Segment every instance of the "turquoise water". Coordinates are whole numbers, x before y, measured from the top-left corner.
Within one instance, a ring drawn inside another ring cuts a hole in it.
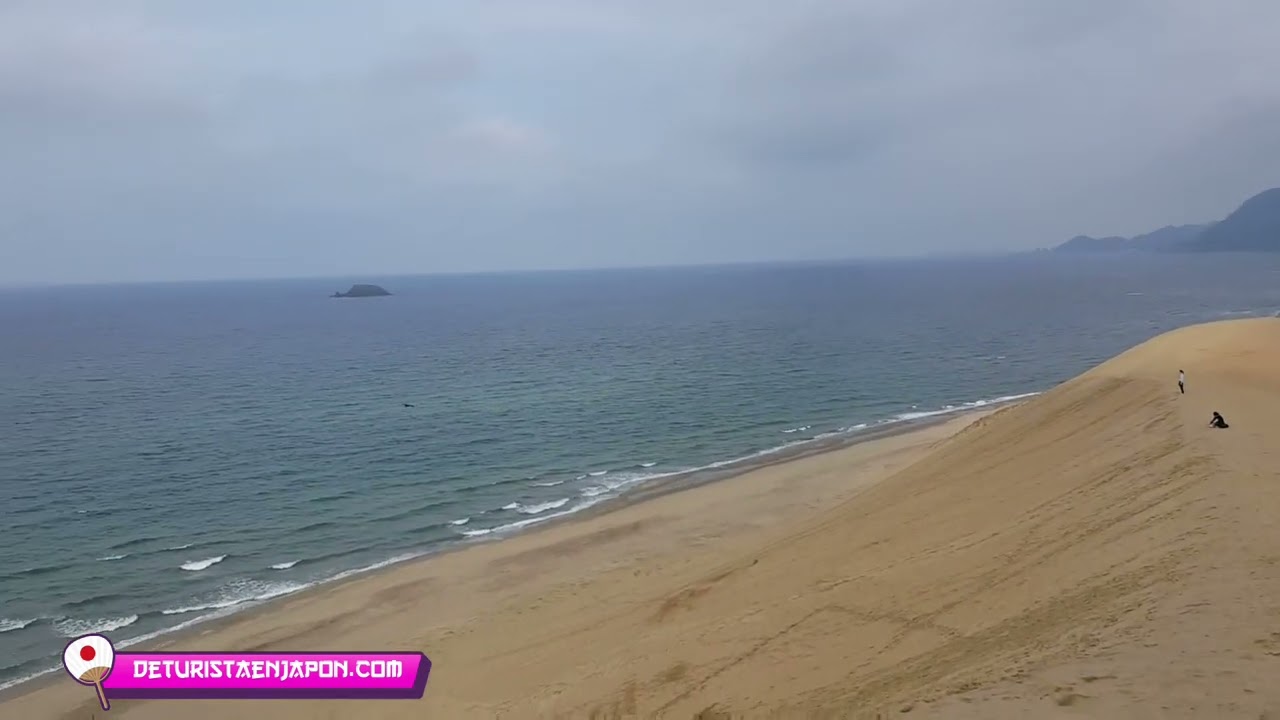
[[[1219,256],[1071,259],[1036,257],[999,260],[360,279],[388,286],[392,298],[328,299],[352,279],[0,290],[0,525],[0,686],[51,668],[68,637],[96,629],[126,644],[332,579],[463,542],[492,539],[592,505],[667,474],[775,451],[786,446],[1049,388],[1150,335],[1191,322],[1280,311],[1280,257]]]

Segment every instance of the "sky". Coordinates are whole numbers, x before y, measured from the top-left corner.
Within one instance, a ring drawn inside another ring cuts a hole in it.
[[[569,0],[271,0],[175,3],[168,0],[0,0],[0,284],[399,274],[982,253],[1052,246],[1076,234],[1133,235],[1171,224],[1219,219],[1260,189],[1280,185],[1279,3],[1269,0],[1083,0],[1031,3],[1024,0]]]

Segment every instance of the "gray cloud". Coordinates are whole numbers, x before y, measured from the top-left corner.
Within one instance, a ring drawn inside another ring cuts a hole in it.
[[[12,1],[0,8],[0,241],[0,282],[110,280],[582,266],[800,258],[1031,248],[1078,233],[1129,233],[1221,216],[1247,195],[1275,182],[1280,89],[1270,78],[1280,54],[1268,33],[1280,20],[1280,7],[1266,0],[1119,0],[1031,5],[1013,0],[944,3],[903,0],[679,3],[674,0],[485,0],[438,10],[408,1],[189,4]]]

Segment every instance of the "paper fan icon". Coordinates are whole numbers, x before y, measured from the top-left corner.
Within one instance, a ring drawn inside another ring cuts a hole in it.
[[[95,687],[101,707],[109,711],[110,707],[101,683],[111,674],[114,660],[114,649],[111,643],[106,637],[99,635],[86,635],[72,641],[63,652],[63,663],[69,674],[78,682]]]

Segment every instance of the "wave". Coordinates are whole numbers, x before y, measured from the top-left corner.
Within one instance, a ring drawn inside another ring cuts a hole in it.
[[[92,594],[87,597],[82,597],[81,599],[68,601],[61,606],[64,611],[70,611],[74,612],[78,609],[85,608],[104,603],[116,602],[123,600],[130,600],[129,596],[125,594],[112,592],[106,592],[98,594]]]
[[[989,406],[1014,402],[1036,396],[1041,393],[1033,392],[999,397],[943,406],[940,410],[916,411],[898,414],[889,420],[879,423],[886,424],[915,420],[973,410]]]
[[[271,569],[280,570],[285,570],[289,569],[293,567],[300,561],[296,560],[270,565]]]
[[[56,671],[62,669],[62,665],[47,668],[28,675],[19,677],[12,680],[0,682],[0,691],[13,687]]]
[[[644,463],[640,463],[640,467],[645,468],[649,468],[653,467],[658,463],[654,462],[646,462]]]
[[[115,551],[119,551],[151,543],[161,539],[150,535],[149,537],[133,538],[113,545],[106,549]]]
[[[326,583],[339,581],[352,576],[362,574],[421,557],[429,553],[431,551],[415,551],[417,552],[404,553],[382,561],[365,566],[340,572],[333,576],[325,579],[320,583]]]
[[[331,527],[336,527],[337,523],[330,521],[316,521],[308,524],[300,528],[293,530],[292,533],[297,534],[323,529]]]
[[[120,617],[89,619],[60,618],[54,622],[54,630],[63,637],[73,638],[92,633],[102,633],[118,630],[133,624],[138,620],[138,614]]]
[[[530,484],[538,487],[554,487],[563,484],[566,480],[557,480],[556,481],[538,482],[534,482]]]
[[[24,576],[39,576],[57,572],[72,567],[68,564],[57,564],[35,567],[30,567],[11,573],[0,575],[0,579],[14,579]]]
[[[602,470],[600,471],[596,471],[588,472],[586,476],[593,477],[599,477],[605,475],[610,471],[606,470]]]
[[[799,427],[782,430],[783,433],[788,434],[809,430],[813,426],[807,425]]]
[[[622,478],[618,481],[589,486],[583,489],[580,494],[590,498],[601,497],[639,482],[724,468],[748,463],[836,437],[846,436],[872,428],[878,428],[933,417],[965,412],[1018,401],[1037,396],[1041,392],[1031,392],[978,400],[945,406],[939,409],[901,413],[882,420],[861,423],[820,434],[815,437],[791,441],[740,456],[682,470]]]
[[[35,618],[24,620],[17,620],[5,618],[0,618],[0,633],[15,631],[20,630],[30,625],[39,619]]]
[[[467,524],[470,521],[471,517],[465,517],[453,520],[448,524],[455,526],[459,526]]]
[[[192,543],[188,543],[183,545],[170,547],[165,548],[166,551],[173,551],[186,549],[192,547]]]
[[[340,493],[315,498],[311,498],[308,502],[318,504],[323,504],[343,499],[355,495],[357,491],[353,489],[340,492]]]
[[[220,587],[213,596],[197,604],[161,610],[161,615],[174,615],[224,609],[247,603],[263,601],[296,592],[310,586],[296,583],[267,582],[248,579],[236,579]]]
[[[180,569],[187,571],[201,571],[223,561],[228,556],[224,554],[219,556],[212,557],[196,561],[192,561],[181,564]]]
[[[398,521],[404,519],[418,517],[428,513],[433,510],[450,505],[453,501],[445,500],[440,500],[428,503],[424,505],[401,510],[391,515],[374,518],[373,521],[382,523]],[[315,527],[322,525],[336,525],[336,523],[318,523]]]
[[[569,502],[570,498],[566,497],[555,500],[531,505],[520,504],[515,510],[521,514],[536,515],[551,510],[559,508],[563,506]]]
[[[618,473],[611,479],[601,481],[597,484],[589,485],[580,490],[579,495],[585,498],[595,498],[606,499],[630,487],[655,480],[683,475],[707,469],[711,466],[704,466],[692,468],[652,473]]]
[[[111,555],[102,557],[97,559],[97,561],[103,561],[101,562],[112,561],[117,561],[125,558],[129,556],[128,552],[123,554]]]
[[[580,512],[601,502],[605,498],[592,498],[579,503],[566,510],[559,512],[552,513],[493,527],[462,531],[461,534],[469,538],[476,538],[496,534],[504,534],[546,521]]]

